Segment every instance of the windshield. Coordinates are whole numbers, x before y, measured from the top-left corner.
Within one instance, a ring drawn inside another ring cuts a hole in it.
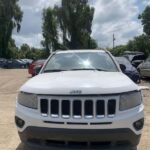
[[[44,72],[62,71],[79,70],[95,70],[102,71],[117,72],[118,70],[115,64],[111,58],[107,53],[103,52],[78,52],[74,53],[59,53],[52,56],[46,65],[43,71]]]

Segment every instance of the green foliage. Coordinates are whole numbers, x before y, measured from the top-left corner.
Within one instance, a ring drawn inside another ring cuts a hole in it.
[[[113,55],[118,56],[123,54],[125,50],[126,51],[135,51],[144,52],[146,56],[150,55],[150,40],[149,36],[148,36],[144,34],[141,35],[133,38],[135,39],[131,40],[125,45],[116,46],[115,48],[110,50],[111,51]]]
[[[27,55],[26,53],[26,58],[37,60],[38,59],[47,58],[46,51],[43,49],[35,48],[33,47],[29,50],[31,51],[28,51]]]
[[[125,51],[127,50],[127,46],[125,45],[121,45],[117,46],[113,49],[110,50],[113,55],[116,56],[121,56],[124,52]]]
[[[57,19],[55,15],[54,16],[54,11],[53,9],[49,7],[49,8],[43,10],[43,36],[45,40],[43,41],[42,42],[43,46],[45,46],[46,47],[47,55],[49,55],[50,49],[51,49],[55,50],[59,48],[58,37],[58,32],[57,25],[58,27],[57,20]]]
[[[124,51],[137,51],[144,52],[146,56],[150,55],[150,6],[147,6],[141,15],[139,15],[139,20],[140,18],[143,26],[143,31],[146,33],[139,36],[133,38],[135,39],[129,41],[125,46],[117,46],[112,50],[111,48],[111,52],[115,55],[122,55]]]
[[[94,8],[91,8],[88,3],[88,0],[76,0],[78,1],[72,0],[62,0],[62,5],[61,7],[55,6],[55,8],[54,9],[50,8],[44,9],[43,14],[43,31],[44,41],[42,41],[43,45],[48,49],[48,48],[54,50],[54,51],[58,49],[89,49],[96,48],[97,44],[95,40],[91,38],[91,34],[92,30],[91,31],[94,12]]]
[[[62,30],[63,34],[63,42],[65,46],[70,48],[73,49],[79,49],[90,48],[93,47],[89,44],[93,42],[92,38],[90,37],[91,31],[92,33],[91,27],[92,29],[92,24],[94,12],[94,8],[91,8],[88,4],[88,0],[80,0],[76,1],[72,0],[62,0],[62,7],[58,8],[58,6],[56,9],[58,13],[58,18],[61,30]],[[94,43],[96,43],[95,40]]]
[[[147,6],[144,11],[140,16],[139,14],[139,19],[141,19],[143,27],[143,31],[149,36],[150,36],[150,6]]]
[[[31,47],[27,44],[23,44],[20,48],[18,52],[18,56],[20,59],[29,58],[27,59],[32,59],[36,60],[37,59],[46,58],[46,51],[44,49],[40,49],[32,47]]]
[[[18,4],[18,1],[20,0],[0,0],[0,57],[4,57],[6,58],[10,57],[9,47],[9,43],[11,39],[13,29],[16,28],[18,33],[19,31],[21,26],[20,23],[21,23],[23,14]]]
[[[45,49],[39,48],[30,47],[28,44],[23,44],[19,49],[15,44],[15,40],[11,39],[8,44],[8,52],[9,52],[7,56],[7,58],[18,59],[25,59],[25,58],[37,60],[37,59],[46,58],[47,58],[47,55]]]
[[[29,55],[30,51],[30,46],[27,44],[23,44],[20,49],[19,51],[20,55],[19,54],[20,58],[31,58],[30,57]],[[27,57],[27,56],[28,56],[29,57]]]
[[[19,57],[19,50],[17,46],[15,44],[15,40],[13,39],[11,39],[8,44],[8,53],[7,57],[9,58],[18,59]]]
[[[149,55],[150,53],[150,40],[149,36],[148,36],[144,34],[141,35],[136,37],[132,40],[129,41],[127,45],[127,50],[132,51],[138,51],[143,52],[147,55]]]

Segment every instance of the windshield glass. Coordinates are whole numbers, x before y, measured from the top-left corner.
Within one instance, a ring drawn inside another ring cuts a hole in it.
[[[103,52],[77,52],[75,53],[59,53],[52,56],[46,65],[43,71],[44,72],[62,71],[77,70],[92,70],[105,71],[114,72],[118,71],[118,70],[115,64],[111,58],[107,53]]]

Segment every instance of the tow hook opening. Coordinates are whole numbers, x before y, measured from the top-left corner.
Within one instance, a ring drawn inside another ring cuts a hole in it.
[[[144,125],[144,118],[141,119],[135,122],[134,123],[133,125],[136,130],[138,131],[142,129]]]
[[[15,122],[17,126],[17,127],[22,128],[23,128],[24,124],[25,126],[25,121],[20,118],[16,116],[15,117]]]

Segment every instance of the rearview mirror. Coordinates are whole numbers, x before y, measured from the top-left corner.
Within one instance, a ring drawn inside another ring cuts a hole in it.
[[[120,70],[121,68],[122,72],[125,72],[126,68],[126,66],[122,64],[120,64]]]

